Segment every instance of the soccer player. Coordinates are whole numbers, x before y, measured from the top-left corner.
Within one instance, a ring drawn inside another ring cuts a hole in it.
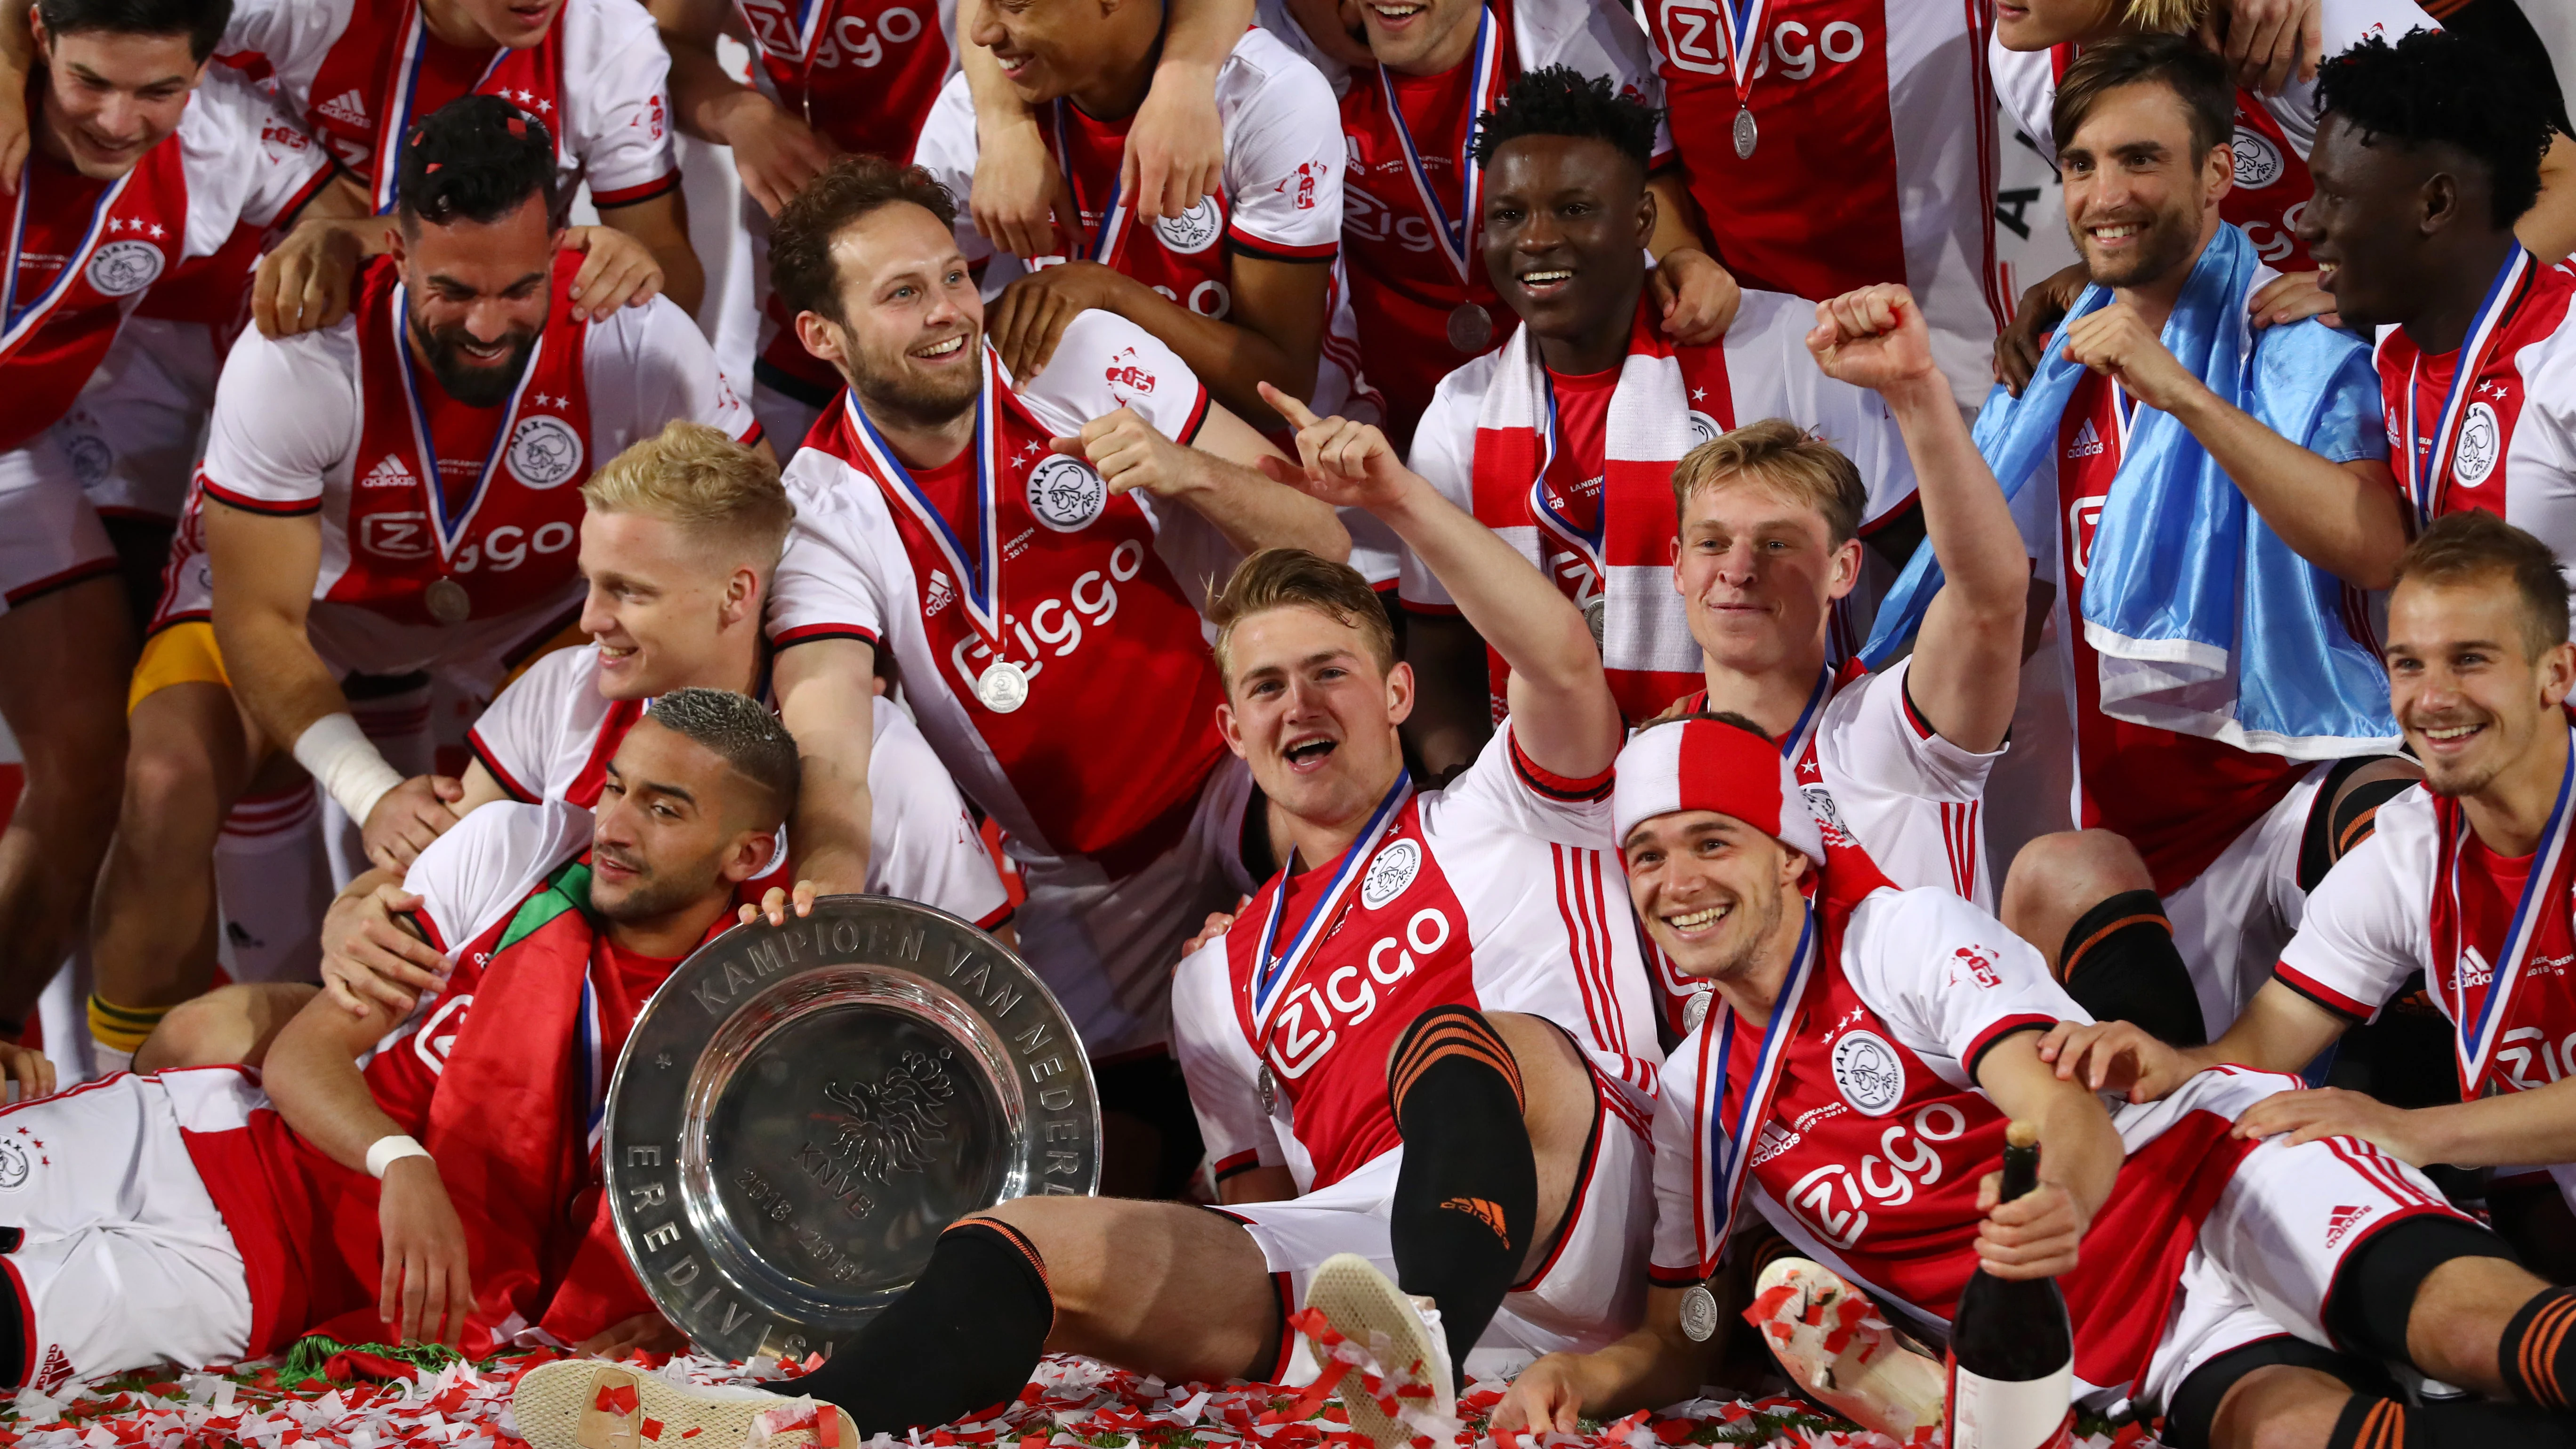
[[[2413,772],[2400,760],[2317,761],[2318,755],[2367,755],[2370,732],[2272,743],[2208,695],[2140,694],[2149,660],[2169,680],[2209,654],[2164,636],[2228,640],[2246,676],[2238,699],[2290,687],[2251,663],[2304,625],[2302,665],[2346,689],[2368,653],[2344,622],[2345,589],[2385,584],[2363,560],[2373,529],[2401,527],[2368,360],[2359,345],[2310,319],[2245,335],[2242,304],[2272,277],[2244,233],[2223,221],[2235,92],[2217,55],[2180,36],[2142,34],[2090,45],[2060,83],[2055,114],[2069,228],[2094,284],[2026,392],[1990,405],[1979,434],[2053,593],[2060,668],[2071,689],[2075,830],[2036,838],[2016,855],[2001,892],[2003,920],[2044,950],[2091,1011],[2197,1041],[2231,1021],[2296,923],[2302,893]],[[1914,597],[1903,580],[1881,611],[1877,645],[1901,636]],[[2296,502],[2330,489],[2378,502],[2375,508],[2318,509]],[[2376,715],[2376,700],[2353,688],[2352,719]],[[2198,1012],[2175,985],[2177,964],[2192,980]]]
[[[2082,1015],[2033,949],[1984,912],[1944,891],[1894,889],[1846,836],[1809,814],[1767,734],[1724,714],[1646,729],[1621,752],[1614,803],[1631,899],[1659,949],[1715,987],[1720,1005],[1666,1065],[1658,1107],[1652,1287],[1644,1327],[1605,1351],[1543,1358],[1517,1379],[1493,1427],[1555,1430],[1689,1395],[1711,1355],[1685,1335],[1685,1301],[1712,1276],[1746,1205],[1809,1257],[1870,1291],[1892,1324],[1938,1337],[1971,1273],[2058,1280],[2074,1331],[2073,1398],[2097,1412],[2124,1403],[2147,1415],[2161,1443],[2195,1446],[2576,1443],[2559,1375],[2576,1369],[2564,1326],[2576,1297],[2523,1271],[2494,1234],[2447,1206],[2415,1170],[2354,1137],[2258,1142],[2229,1135],[2235,1114],[2295,1079],[2233,1067],[2199,1073],[2164,1103],[2110,1114],[2088,1088],[2057,1077],[2038,1055],[2039,1032]],[[2038,1191],[1999,1205],[1993,1172],[2009,1119],[2035,1127],[2041,1153]],[[2375,1358],[2484,1396],[2418,1405],[2398,1401]]]
[[[433,669],[478,695],[565,627],[580,598],[574,550],[590,460],[611,458],[679,416],[756,436],[693,322],[666,298],[592,322],[571,315],[566,290],[579,261],[559,248],[561,192],[549,133],[507,101],[473,95],[425,117],[404,147],[399,252],[369,269],[353,313],[329,329],[279,341],[246,334],[227,360],[190,524],[174,551],[167,592],[130,690],[128,788],[91,926],[98,983],[92,1033],[108,1052],[130,1052],[162,1011],[205,985],[208,855],[225,814],[272,752],[289,752],[361,830],[369,859],[400,869],[453,818],[454,782],[395,767],[359,727],[341,677],[359,671],[378,680]],[[114,908],[113,903],[152,899],[153,911]]]
[[[1468,151],[1475,124],[1518,75],[1557,64],[1609,79],[1614,87],[1654,107],[1663,91],[1644,37],[1625,8],[1592,0],[1431,0],[1400,9],[1357,7],[1373,60],[1342,77],[1341,124],[1351,157],[1344,195],[1343,233],[1357,337],[1369,361],[1368,381],[1385,397],[1388,435],[1403,450],[1445,373],[1502,343],[1518,322],[1486,273],[1480,239],[1482,170]],[[1651,160],[1657,206],[1652,279],[1665,333],[1692,344],[1715,341],[1731,315],[1733,284],[1705,253],[1669,140],[1659,127]],[[1327,55],[1316,62],[1330,76],[1345,69]]]
[[[1500,350],[1465,364],[1444,379],[1412,442],[1411,463],[1448,498],[1506,536],[1598,623],[1614,693],[1629,719],[1648,719],[1697,682],[1701,661],[1670,590],[1671,469],[1691,447],[1743,423],[1776,414],[1821,433],[1856,461],[1870,497],[1854,525],[1865,530],[1911,499],[1916,481],[1882,399],[1818,372],[1805,346],[1817,309],[1785,294],[1747,291],[1722,341],[1695,346],[1665,337],[1644,256],[1661,210],[1647,183],[1656,113],[1597,78],[1558,65],[1517,76],[1478,125],[1476,158],[1483,195],[1482,266],[1522,324]],[[1473,757],[1501,708],[1502,680],[1481,643],[1452,616],[1438,582],[1414,571],[1399,588],[1409,614],[1406,651],[1423,677],[1427,716],[1418,727],[1426,767],[1439,772]]]
[[[215,251],[239,223],[265,229],[291,220],[328,178],[327,162],[314,148],[269,141],[283,120],[236,74],[206,65],[221,24],[221,3],[193,0],[130,4],[53,0],[33,22],[42,79],[24,88],[0,77],[9,105],[31,105],[34,149],[18,184],[0,267],[6,326],[0,326],[0,382],[10,399],[0,426],[0,711],[26,762],[26,787],[0,840],[0,1028],[13,1037],[81,924],[113,823],[126,737],[118,697],[135,649],[115,545],[83,488],[86,454],[65,418],[136,304],[162,276]]]
[[[1448,581],[1463,611],[1514,661],[1512,722],[1469,771],[1446,788],[1414,789],[1395,730],[1412,693],[1380,602],[1355,570],[1296,550],[1265,550],[1235,569],[1213,608],[1227,741],[1283,816],[1290,856],[1231,930],[1184,961],[1173,987],[1182,1059],[1220,1176],[1221,1208],[1061,1196],[1022,1198],[950,1226],[910,1290],[795,1388],[848,1409],[861,1435],[950,1422],[1017,1393],[1045,1350],[1083,1353],[1168,1380],[1306,1380],[1318,1369],[1282,1316],[1293,1291],[1348,1333],[1405,1301],[1377,1270],[1439,1301],[1439,1333],[1405,1307],[1389,1367],[1447,1400],[1468,1347],[1598,1347],[1633,1324],[1641,1290],[1646,1173],[1641,1116],[1655,1059],[1631,935],[1605,914],[1607,773],[1623,730],[1580,616],[1530,565],[1401,465],[1377,428],[1312,415],[1274,391],[1280,411],[1300,423],[1300,464],[1267,466],[1338,506],[1365,506]],[[518,1427],[536,1449],[568,1449],[599,1366],[579,1363],[532,1372],[514,1400]],[[725,1406],[644,1381],[639,1410],[682,1434]],[[1352,1424],[1390,1449],[1412,1434],[1351,1397]]]
[[[2239,1120],[2238,1136],[2357,1136],[2408,1162],[2519,1168],[2524,1179],[2543,1166],[2559,1197],[2576,1191],[2576,1140],[2567,1130],[2565,1038],[2574,1030],[2562,961],[2574,950],[2565,877],[2576,861],[2566,844],[2572,742],[2562,704],[2576,683],[2576,650],[2567,645],[2567,586],[2547,545],[2481,509],[2439,519],[2406,552],[2390,597],[2386,651],[2393,711],[2426,771],[2425,785],[2380,807],[2376,832],[2325,877],[2273,974],[2227,1033],[2206,1047],[2179,1050],[2122,1024],[2059,1028],[2043,1051],[2061,1075],[2151,1102],[2198,1068],[2224,1061],[2293,1072],[2394,999],[2419,971],[2455,1045],[2460,1101],[2408,1111],[2348,1090],[2299,1091],[2257,1103]],[[2568,1263],[2564,1238],[2517,1243],[2538,1262]],[[2490,1189],[2498,1206],[2521,1192],[2500,1180]]]
[[[263,989],[308,1002],[270,1045],[256,1075],[232,1067],[115,1078],[0,1114],[0,1158],[18,1184],[0,1373],[44,1389],[158,1362],[207,1363],[269,1354],[311,1330],[360,1339],[443,1340],[481,1357],[527,1326],[598,1348],[649,1336],[661,1322],[626,1265],[585,1142],[608,1085],[584,1045],[582,1023],[597,1023],[599,1060],[613,1062],[644,1003],[685,955],[732,924],[735,889],[771,857],[799,784],[795,744],[757,701],[720,691],[688,688],[662,697],[618,748],[596,813],[561,802],[498,805],[476,813],[420,854],[405,881],[422,902],[409,919],[450,966],[446,985],[402,1017],[375,1003],[356,1016],[299,985]]]
[[[2377,363],[2400,490],[2418,527],[2462,508],[2494,512],[2535,535],[2576,568],[2576,330],[2560,336],[2576,304],[2576,278],[2536,257],[2518,236],[2540,195],[2550,125],[2542,98],[2498,70],[2477,44],[2453,33],[2418,31],[2391,44],[2373,38],[2331,60],[2319,78],[2318,139],[2311,159],[2317,193],[2300,224],[2345,323],[2378,331]],[[2404,531],[2384,530],[2375,542],[2390,563],[2404,544]]]
[[[1014,377],[1034,378],[1049,365],[1068,325],[1088,309],[1130,320],[1188,366],[1221,405],[1265,427],[1277,426],[1256,390],[1264,380],[1331,412],[1343,408],[1360,385],[1352,318],[1337,275],[1345,160],[1331,88],[1311,65],[1264,29],[1240,31],[1215,83],[1226,160],[1219,182],[1194,208],[1147,222],[1122,186],[1125,137],[1148,94],[1166,9],[1161,0],[1105,8],[1069,0],[1038,0],[1022,6],[984,5],[970,42],[991,51],[1014,94],[1033,109],[1057,164],[1064,170],[1080,220],[1058,256],[1036,258],[993,302],[987,328]],[[922,131],[915,159],[968,207],[982,142],[970,83],[962,74],[950,81]],[[992,284],[1011,277],[1021,266],[966,224],[958,241]]]
[[[1348,539],[1324,505],[1264,479],[1247,465],[1276,452],[1143,328],[1109,312],[1085,312],[1067,327],[1054,362],[1027,380],[1005,367],[955,235],[953,202],[928,173],[870,157],[840,157],[781,213],[772,240],[772,282],[795,309],[804,346],[840,369],[850,387],[784,473],[797,512],[768,612],[775,691],[818,781],[794,827],[799,873],[821,891],[856,890],[866,874],[870,695],[879,657],[889,659],[918,723],[963,793],[1007,833],[1029,893],[1017,920],[1023,952],[1056,992],[1103,1071],[1106,1105],[1155,1125],[1169,1147],[1148,1190],[1178,1191],[1199,1157],[1176,1068],[1164,1052],[1166,981],[1196,923],[1257,883],[1244,855],[1270,839],[1257,817],[1248,832],[1249,778],[1227,755],[1213,713],[1223,694],[1203,637],[1202,597],[1245,551],[1282,543],[1340,555]]]

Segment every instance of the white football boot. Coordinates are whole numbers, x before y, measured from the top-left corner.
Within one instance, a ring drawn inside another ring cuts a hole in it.
[[[1943,1423],[1947,1377],[1945,1363],[1884,1322],[1867,1296],[1821,1264],[1790,1255],[1766,1265],[1756,1281],[1756,1302],[1779,1286],[1791,1289],[1756,1326],[1766,1346],[1797,1385],[1851,1421],[1901,1442],[1908,1441],[1917,1427]]]
[[[1320,1312],[1335,1332],[1370,1352],[1386,1375],[1387,1392],[1419,1384],[1430,1391],[1419,1401],[1434,1419],[1455,1421],[1454,1374],[1437,1308],[1429,1299],[1408,1296],[1364,1258],[1346,1252],[1327,1259],[1311,1276],[1305,1306]],[[1344,1379],[1342,1399],[1352,1430],[1368,1435],[1379,1449],[1399,1449],[1415,1438],[1419,1430],[1387,1413],[1359,1387],[1356,1375]],[[1319,1369],[1333,1361],[1320,1343],[1313,1348]]]
[[[518,1434],[534,1449],[683,1449],[681,1439],[699,1430],[688,1449],[860,1449],[861,1438],[847,1412],[832,1404],[745,1387],[678,1385],[649,1372],[601,1360],[575,1359],[540,1365],[522,1377],[513,1391],[512,1414]]]

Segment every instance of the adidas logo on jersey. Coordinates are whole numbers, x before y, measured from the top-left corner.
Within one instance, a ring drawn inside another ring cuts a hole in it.
[[[2086,418],[2081,424],[2078,433],[2068,447],[2065,456],[2070,460],[2096,456],[2104,452],[2104,446],[2092,421]]]
[[[2370,1206],[2343,1206],[2335,1208],[2330,1215],[2324,1242],[2325,1248],[2332,1249],[2358,1224],[2376,1210]]]
[[[417,481],[398,456],[386,455],[358,482],[360,488],[391,487],[412,487]]]
[[[950,604],[954,597],[954,586],[942,570],[933,569],[925,596],[924,613],[925,617],[935,616]]]
[[[319,106],[318,110],[326,117],[350,125],[363,127],[369,125],[364,99],[360,92],[353,88]]]
[[[50,1396],[62,1387],[73,1375],[73,1366],[59,1344],[49,1345],[41,1367],[33,1382],[38,1392]]]

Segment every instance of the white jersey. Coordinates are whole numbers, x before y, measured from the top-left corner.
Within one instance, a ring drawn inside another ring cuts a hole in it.
[[[1384,1080],[1389,1054],[1422,1013],[1443,1004],[1535,1015],[1564,1028],[1602,1085],[1605,1106],[1642,1131],[1648,1125],[1660,1053],[1611,828],[1608,770],[1592,781],[1549,776],[1522,756],[1506,725],[1452,784],[1396,803],[1384,831],[1355,845],[1337,925],[1257,999],[1254,967],[1275,902],[1287,890],[1272,950],[1283,950],[1313,909],[1335,910],[1328,883],[1347,862],[1329,862],[1292,881],[1275,875],[1240,912],[1230,930],[1184,960],[1172,982],[1173,1033],[1210,1157],[1220,1177],[1257,1165],[1288,1165],[1301,1193],[1333,1185],[1401,1143]]]
[[[1361,381],[1357,336],[1338,259],[1344,211],[1344,160],[1338,103],[1330,85],[1310,63],[1266,30],[1248,30],[1216,75],[1215,104],[1224,133],[1225,159],[1217,191],[1184,216],[1143,228],[1122,207],[1119,219],[1104,215],[1116,190],[1127,122],[1105,123],[1085,117],[1068,101],[1040,108],[1039,122],[1077,194],[1087,256],[1098,256],[1102,228],[1111,227],[1106,263],[1203,316],[1224,320],[1231,312],[1230,255],[1240,253],[1270,260],[1331,262],[1335,270],[1325,297],[1328,318],[1311,406],[1324,415],[1351,414],[1355,398],[1363,399],[1374,421],[1376,404]],[[958,199],[958,241],[970,261],[990,261],[983,279],[987,297],[1021,273],[1019,261],[996,250],[974,230],[967,208],[979,148],[970,93],[963,74],[951,77],[922,130],[914,158]],[[1042,256],[1032,264],[1043,268],[1064,258]]]
[[[667,191],[678,179],[667,92],[669,58],[650,13],[629,0],[566,0],[545,40],[531,51],[494,54],[471,89],[503,95],[538,117],[553,132],[563,186],[585,181],[600,207],[630,204]],[[283,100],[362,182],[384,180],[383,160],[408,126],[453,98],[457,88],[417,61],[416,0],[239,0],[219,50],[229,58],[255,54],[273,70]]]
[[[882,694],[874,700],[874,734],[868,776],[871,810],[870,852],[864,889],[869,893],[920,901],[991,930],[1011,913],[1007,893],[955,786],[901,706]],[[547,654],[509,685],[474,724],[467,741],[475,756],[515,800],[564,800],[590,808],[599,796],[605,765],[650,700],[611,701],[600,693],[597,644]]]

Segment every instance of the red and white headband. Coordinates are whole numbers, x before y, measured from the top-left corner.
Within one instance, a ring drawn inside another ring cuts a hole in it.
[[[1825,860],[1822,832],[1795,779],[1794,766],[1770,741],[1743,728],[1717,720],[1687,719],[1639,731],[1624,747],[1617,760],[1613,802],[1616,838],[1623,842],[1638,823],[1658,816],[1688,810],[1705,810],[1733,817],[1777,838],[1821,866]]]

